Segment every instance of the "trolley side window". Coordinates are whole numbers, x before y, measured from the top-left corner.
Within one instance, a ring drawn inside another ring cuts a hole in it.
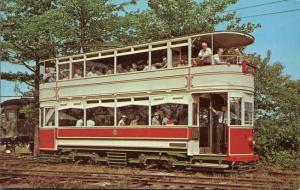
[[[167,104],[156,105],[151,107],[152,113],[152,125],[164,125],[168,126],[173,125],[187,125],[188,123],[188,105],[184,104],[167,103]]]
[[[239,97],[231,97],[230,100],[230,115],[229,113],[230,121],[230,125],[241,125],[241,100],[243,100]]]
[[[245,110],[244,115],[245,113],[244,118],[244,124],[247,125],[252,125],[253,123],[253,103],[249,102],[245,102],[244,105],[245,109],[244,107]]]
[[[117,110],[117,126],[124,126],[128,125],[133,126],[144,125],[148,125],[149,121],[148,116],[149,118],[149,108],[148,106],[138,105],[127,105],[129,106],[118,107]]]
[[[86,109],[86,125],[87,127],[100,126],[114,126],[114,108],[112,107],[93,107],[95,108],[90,108]]]
[[[68,126],[79,127],[83,127],[84,125],[84,111],[83,109],[75,108],[68,108],[70,109],[59,110],[59,115],[58,113],[59,121],[59,126],[61,127]]]

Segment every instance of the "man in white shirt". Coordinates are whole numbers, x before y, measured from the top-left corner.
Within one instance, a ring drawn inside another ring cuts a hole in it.
[[[96,67],[94,66],[92,66],[90,71],[87,73],[87,77],[97,77],[98,75],[96,72]]]
[[[89,119],[88,121],[87,119],[87,127],[91,127],[95,126],[95,122],[93,120]]]
[[[77,127],[83,127],[83,119],[81,117],[78,121],[77,119],[76,126]]]
[[[160,120],[159,122],[160,115],[157,111],[156,113],[155,111],[154,116],[152,119],[152,123],[151,121],[152,125],[156,126],[157,125],[161,125]]]
[[[227,106],[223,106],[221,107],[221,111],[218,111],[211,107],[211,106],[209,107],[217,116],[218,114],[218,122],[216,130],[216,153],[218,154],[222,154],[223,150],[222,150],[224,147],[223,142],[225,130],[228,123],[228,117]],[[239,118],[238,116],[232,113],[230,113],[230,118],[238,120]]]
[[[120,120],[118,124],[118,126],[125,126],[126,125],[126,121],[127,117],[126,115],[122,115]]]
[[[209,48],[206,42],[203,42],[202,44],[202,48],[198,54],[199,59],[199,63],[204,65],[208,65],[212,63],[212,56],[213,54],[211,48]]]

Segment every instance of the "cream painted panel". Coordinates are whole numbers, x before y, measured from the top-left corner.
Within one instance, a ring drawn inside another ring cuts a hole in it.
[[[212,65],[210,66],[195,67],[191,67],[191,74],[200,73],[219,72],[221,73],[224,72],[237,72],[242,73],[242,66],[240,65]]]
[[[254,78],[251,76],[245,75],[241,73],[238,73],[234,74],[215,74],[205,75],[207,74],[199,75],[194,75],[192,79],[192,89],[211,89],[209,88],[218,89],[243,89],[253,91],[254,89]]]
[[[40,94],[39,92],[40,100],[40,101],[52,99],[53,99],[54,101],[55,97],[56,92],[55,94],[55,88],[48,88],[46,89],[40,89]]]
[[[169,144],[172,143],[187,143],[187,141],[177,141],[171,140],[165,141],[155,140],[114,140],[108,139],[110,140],[92,139],[58,139],[57,141],[57,145],[78,146],[96,146],[115,147],[134,147],[153,148],[176,148],[174,147],[170,147]]]
[[[111,94],[115,93],[119,94],[135,92],[150,91],[159,90],[182,89],[186,88],[187,81],[185,77],[186,76],[182,76],[178,78],[151,79],[153,80],[137,80],[119,83],[101,84],[94,84],[79,86],[64,87],[60,87],[58,92],[59,98],[66,97],[83,96],[96,95],[100,95]]]

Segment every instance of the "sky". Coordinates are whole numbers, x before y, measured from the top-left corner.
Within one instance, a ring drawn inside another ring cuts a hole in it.
[[[292,79],[300,79],[300,51],[300,26],[300,11],[270,15],[258,17],[244,18],[243,17],[242,22],[250,22],[262,24],[262,27],[255,30],[252,34],[255,38],[255,42],[246,48],[246,53],[253,53],[255,52],[265,57],[268,49],[272,51],[271,63],[279,62],[284,65],[284,73],[290,75]],[[237,15],[241,17],[249,16],[268,13],[277,12],[300,8],[300,0],[288,0],[280,2],[277,0],[240,0],[237,4],[230,6],[227,10],[236,9],[271,2],[279,2],[274,4],[241,10],[237,11]],[[1,80],[1,101],[9,98],[2,96],[12,96],[19,95],[14,92],[15,83]],[[24,67],[3,62],[1,62],[1,71],[6,72],[13,71],[11,72],[24,71]],[[137,0],[137,4],[133,7],[127,8],[130,10],[135,9],[139,9],[143,10],[147,8],[147,0]],[[223,23],[217,26],[216,30],[224,30],[227,28]],[[25,85],[20,85],[21,89],[25,91],[29,88]],[[121,0],[114,0],[117,3],[124,2]],[[201,0],[196,1],[201,2]]]

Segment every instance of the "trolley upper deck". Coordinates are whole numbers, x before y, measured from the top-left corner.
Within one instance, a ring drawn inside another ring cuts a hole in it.
[[[76,98],[76,97],[97,96],[104,96],[119,95],[131,93],[152,93],[162,91],[173,91],[188,90],[190,91],[202,89],[207,91],[212,90],[239,89],[249,91],[253,91],[254,85],[252,76],[253,72],[252,68],[249,69],[247,62],[244,62],[239,55],[232,54],[233,48],[242,48],[254,42],[254,38],[250,35],[244,33],[223,31],[183,37],[143,44],[99,51],[47,60],[41,62],[44,67],[44,82],[40,86],[40,95],[41,101]],[[201,50],[201,45],[204,41],[212,51],[211,60],[211,64],[198,65],[194,65],[195,60],[199,59],[198,55]],[[214,55],[218,54],[219,47],[225,50],[225,54],[221,55],[223,62],[218,64]]]

